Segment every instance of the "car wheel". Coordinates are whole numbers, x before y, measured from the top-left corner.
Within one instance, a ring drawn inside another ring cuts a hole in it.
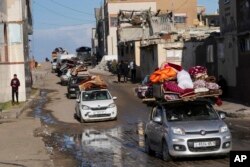
[[[148,138],[146,136],[145,138],[145,152],[150,155],[155,155],[155,151],[153,151],[150,147],[150,143]]]
[[[67,95],[68,99],[71,99],[71,95],[68,93]]]
[[[170,157],[169,150],[167,144],[165,140],[163,140],[162,145],[162,159],[165,161],[170,161],[171,159],[171,155]]]
[[[81,123],[84,123],[85,122],[83,118],[82,117],[81,112],[79,112],[79,114],[80,118],[79,118]]]

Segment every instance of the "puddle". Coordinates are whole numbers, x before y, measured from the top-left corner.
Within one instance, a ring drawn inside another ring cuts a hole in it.
[[[40,97],[37,101],[34,107],[34,113],[33,113],[35,118],[37,118],[41,119],[41,121],[47,124],[55,124],[56,122],[56,120],[52,117],[53,116],[49,113],[44,112],[42,108],[43,108],[44,105],[47,101],[47,91],[45,90],[41,90],[40,93]]]
[[[82,133],[80,134],[67,135],[65,134],[58,138],[60,145],[61,145],[59,150],[64,151],[72,155],[76,159],[78,163],[78,167],[82,167],[89,166],[93,167],[98,166],[131,166],[130,163],[137,161],[144,161],[148,157],[144,151],[144,122],[140,122],[134,126],[126,127],[119,127],[102,131],[94,129],[84,129]]]

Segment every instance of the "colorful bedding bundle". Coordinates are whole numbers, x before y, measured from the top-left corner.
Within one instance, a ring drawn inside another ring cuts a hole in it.
[[[189,98],[194,98],[199,96],[210,95],[217,95],[221,93],[221,91],[216,81],[215,77],[211,76],[209,77],[207,74],[207,69],[204,67],[200,66],[196,66],[189,69],[188,72],[186,71],[180,66],[174,64],[168,63],[163,64],[160,69],[155,71],[150,77],[150,81],[154,84],[162,84],[162,87],[164,95],[165,100],[175,100]]]

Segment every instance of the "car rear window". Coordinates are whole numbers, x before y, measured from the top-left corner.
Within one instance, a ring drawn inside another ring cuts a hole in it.
[[[219,119],[218,115],[217,114],[213,108],[209,105],[205,103],[190,103],[186,102],[188,103],[184,103],[172,105],[165,105],[164,107],[166,112],[166,116],[168,121],[188,121],[207,120],[215,120]]]
[[[111,97],[109,93],[107,93],[109,92],[104,90],[102,91],[87,91],[82,93],[82,101],[87,101],[102,100],[106,100],[111,99]]]

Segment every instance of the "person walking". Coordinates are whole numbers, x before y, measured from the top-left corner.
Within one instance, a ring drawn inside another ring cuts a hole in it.
[[[19,104],[18,97],[18,89],[20,85],[20,83],[19,79],[18,79],[16,74],[14,74],[14,77],[11,81],[10,85],[12,88],[12,105],[14,105],[15,101],[14,97],[16,96],[16,100],[17,104]]]
[[[134,82],[135,82],[136,78],[136,65],[134,60],[132,61],[131,61],[129,66],[131,71],[131,81]]]
[[[129,65],[127,61],[126,60],[123,64],[123,70],[124,82],[127,82],[128,80],[129,69]]]
[[[123,68],[122,70],[123,66],[123,61],[121,61],[117,64],[116,71],[117,71],[118,83],[122,82],[121,81],[121,76],[123,72]]]

